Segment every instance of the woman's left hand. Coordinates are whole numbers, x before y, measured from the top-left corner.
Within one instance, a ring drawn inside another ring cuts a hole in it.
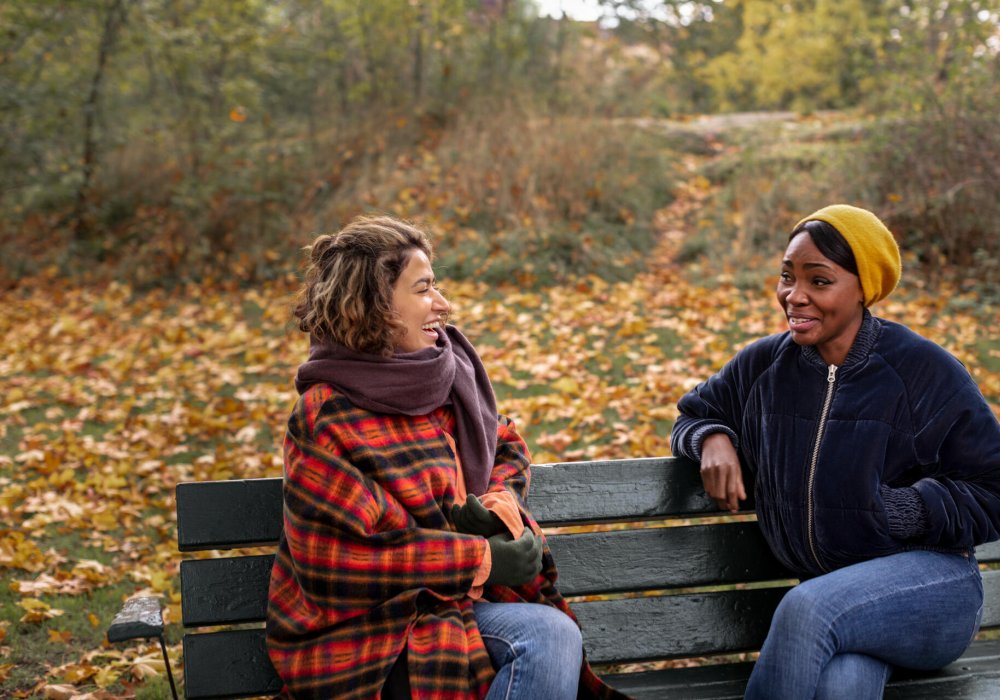
[[[487,537],[506,531],[506,527],[500,518],[484,506],[474,494],[469,494],[464,506],[454,505],[452,509],[452,519],[457,531],[462,533]]]

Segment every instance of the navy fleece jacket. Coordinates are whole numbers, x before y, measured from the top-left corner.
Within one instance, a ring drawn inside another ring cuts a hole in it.
[[[699,460],[702,439],[713,432],[725,432],[733,439],[742,463],[752,476],[758,519],[776,557],[800,576],[813,576],[850,564],[914,548],[960,552],[1000,537],[1000,425],[964,365],[944,350],[901,325],[873,317],[866,310],[861,329],[844,363],[839,367],[827,366],[813,346],[796,346],[788,333],[762,338],[739,352],[720,372],[682,397],[671,439],[673,453]]]

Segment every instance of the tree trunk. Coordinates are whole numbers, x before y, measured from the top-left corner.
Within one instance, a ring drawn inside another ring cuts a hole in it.
[[[73,215],[74,227],[74,237],[79,240],[89,237],[92,233],[92,227],[88,214],[88,196],[92,178],[98,164],[96,127],[101,87],[108,61],[119,32],[125,21],[126,8],[124,0],[111,0],[108,4],[101,38],[98,50],[97,62],[84,108],[84,133],[82,163],[82,180],[77,192]]]
[[[423,96],[423,90],[424,36],[427,19],[427,12],[422,3],[417,10],[417,18],[414,24],[413,45],[412,84],[414,104],[420,107]]]

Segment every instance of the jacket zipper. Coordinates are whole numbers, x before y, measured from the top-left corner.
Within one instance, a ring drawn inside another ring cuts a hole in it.
[[[810,462],[807,493],[807,534],[810,551],[815,562],[822,571],[826,572],[827,568],[821,563],[816,549],[814,527],[814,508],[813,495],[815,478],[821,442],[824,434],[834,390],[836,378],[837,366],[830,364],[828,368],[827,388],[818,426],[817,434]]]

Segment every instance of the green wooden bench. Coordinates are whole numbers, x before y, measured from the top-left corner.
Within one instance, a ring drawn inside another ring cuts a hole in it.
[[[696,464],[677,458],[647,458],[533,466],[529,506],[549,534],[548,539],[560,572],[560,587],[580,619],[589,660],[612,685],[637,698],[740,698],[753,662],[740,661],[737,653],[760,649],[774,608],[793,582],[772,556],[751,517],[723,518],[702,489]],[[188,698],[268,695],[282,687],[268,660],[262,626],[272,554],[185,560],[181,565],[182,624],[189,630],[184,637],[184,691]],[[180,551],[228,550],[276,543],[281,527],[281,479],[181,483],[177,488],[178,543]],[[961,659],[940,672],[899,674],[887,688],[886,698],[995,698],[1000,696],[1000,639],[977,641]],[[108,630],[111,640],[162,636],[162,625],[150,624],[146,622],[124,616]],[[1000,570],[983,572],[987,596],[983,628],[1000,627]],[[710,665],[659,669],[656,661],[716,656]],[[978,549],[980,562],[1000,562],[1000,546],[993,544]]]

